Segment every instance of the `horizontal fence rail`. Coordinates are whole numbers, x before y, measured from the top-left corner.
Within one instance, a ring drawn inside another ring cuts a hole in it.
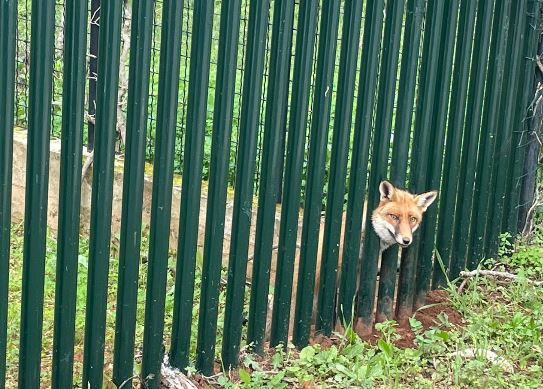
[[[370,332],[376,322],[392,319],[404,320],[425,303],[427,293],[456,279],[462,270],[476,268],[484,258],[496,257],[503,232],[515,236],[525,219],[527,175],[533,155],[529,106],[535,92],[536,55],[541,33],[541,0],[341,0],[321,1],[271,0],[200,1],[184,0],[129,1],[5,1],[0,2],[0,333],[0,386],[101,388],[107,381],[119,386],[161,387],[161,372],[171,366],[186,371],[193,368],[207,376],[238,366],[242,349],[261,354],[267,345],[307,345],[315,334],[329,335],[350,325],[361,334]],[[386,246],[374,230],[374,221],[394,216],[375,214],[404,188],[415,194],[436,190],[438,199],[425,210],[424,196],[413,200],[423,216],[407,246]],[[16,147],[26,146],[25,210],[12,209]],[[16,284],[8,274],[17,251],[22,255],[22,286],[16,327],[7,320]],[[23,215],[24,227],[16,227],[17,215]],[[86,197],[92,206],[84,218]],[[5,351],[18,348],[17,359]],[[53,158],[60,152],[58,172]],[[52,340],[44,335],[52,327]]]

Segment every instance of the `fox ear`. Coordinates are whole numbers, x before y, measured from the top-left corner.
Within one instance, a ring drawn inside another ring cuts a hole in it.
[[[416,196],[417,206],[421,208],[423,212],[426,211],[429,206],[434,202],[437,197],[437,191],[431,191],[429,192],[423,193]]]
[[[380,200],[383,201],[390,201],[392,198],[393,194],[395,190],[394,186],[389,182],[385,180],[380,183],[379,187],[380,195],[381,195]]]

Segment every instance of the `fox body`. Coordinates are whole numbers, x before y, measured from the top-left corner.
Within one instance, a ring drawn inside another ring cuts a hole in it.
[[[398,244],[405,249],[413,242],[413,234],[419,227],[424,213],[437,197],[437,191],[432,191],[420,194],[412,194],[407,191],[394,187],[390,182],[384,181],[379,184],[380,200],[379,205],[373,211],[371,215],[372,226],[380,241],[380,249],[379,258],[383,251],[394,244]],[[324,220],[321,220],[318,248],[313,307],[313,322],[315,318],[320,276],[322,246],[324,237]],[[299,255],[297,254],[295,262],[290,322],[290,334],[293,328],[294,320],[294,308],[296,299],[299,261]],[[346,217],[347,213],[343,212],[338,252],[338,264],[337,269],[341,268]],[[367,203],[364,203],[364,211],[362,219],[362,226],[364,226],[367,212]],[[267,326],[266,332],[268,337],[270,328]],[[339,269],[336,276],[339,278]],[[270,323],[270,317],[268,317],[268,324]]]

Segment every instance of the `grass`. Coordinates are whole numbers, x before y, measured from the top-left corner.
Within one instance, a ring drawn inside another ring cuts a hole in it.
[[[19,335],[22,282],[23,254],[23,226],[19,224],[12,227],[9,297],[7,359],[7,388],[16,388],[18,372]],[[54,235],[49,231],[47,239],[47,248],[45,268],[44,311],[42,346],[42,366],[41,383],[42,387],[51,387],[51,374],[53,338],[56,268],[56,243]],[[74,363],[74,375],[76,383],[81,383],[85,318],[86,289],[88,266],[88,239],[81,236],[79,264],[76,317]],[[105,384],[111,379],[115,325],[115,312],[118,276],[118,247],[113,243],[109,274],[107,314],[106,319],[105,362],[104,366]],[[148,250],[147,234],[144,232],[142,246],[142,262],[140,266],[136,331],[136,357],[135,374],[139,373],[141,359],[138,357],[143,340],[143,332],[147,267],[146,257]],[[167,292],[166,297],[165,337],[164,342],[169,349],[172,320],[174,293],[175,254],[171,253],[168,262]],[[196,344],[196,330],[198,319],[202,257],[198,253],[193,311],[193,328],[191,342],[191,352],[195,354]],[[226,288],[222,284],[219,297],[219,311],[217,356],[221,348]],[[223,279],[227,278],[223,268]],[[246,303],[245,312],[249,309]]]
[[[519,282],[504,282],[490,278],[471,279],[461,293],[453,282],[447,287],[451,305],[464,317],[464,323],[456,326],[450,323],[445,313],[438,316],[434,326],[426,330],[414,317],[410,319],[410,327],[416,335],[415,348],[399,348],[394,344],[400,338],[394,321],[377,324],[381,337],[374,346],[364,342],[350,329],[343,335],[337,335],[337,341],[329,348],[318,344],[309,346],[297,353],[293,348],[281,349],[264,362],[245,354],[242,367],[237,374],[222,375],[209,382],[210,386],[233,388],[283,388],[290,387],[313,388],[379,387],[390,388],[510,388],[542,388],[543,374],[543,289],[526,283],[526,277],[535,280],[543,280],[543,247],[541,243],[542,234],[537,233],[532,239],[502,246],[502,257],[485,261],[483,266],[516,273],[520,276]],[[497,363],[492,363],[486,355],[486,349],[498,355]],[[474,358],[463,357],[461,353],[466,350],[475,350]],[[509,364],[513,369],[508,372]]]
[[[463,315],[464,323],[460,326],[451,325],[445,313],[439,316],[434,327],[426,329],[414,317],[410,321],[411,328],[416,335],[416,348],[399,348],[395,344],[399,337],[394,320],[377,325],[382,337],[374,346],[364,342],[350,329],[331,346],[311,345],[298,352],[292,346],[279,350],[264,360],[244,352],[242,367],[236,374],[220,374],[208,382],[209,386],[230,388],[335,387],[396,387],[400,388],[503,387],[540,388],[543,380],[543,290],[527,283],[525,277],[536,280],[543,280],[543,247],[538,233],[530,242],[522,241],[513,245],[503,244],[501,250],[502,256],[495,260],[487,260],[483,266],[513,272],[522,276],[519,282],[503,282],[490,278],[474,278],[460,294],[452,282],[448,288],[452,306]],[[8,388],[16,387],[19,336],[23,237],[21,225],[14,225],[12,233],[12,258],[10,267],[9,326],[8,333]],[[49,233],[45,272],[44,319],[42,353],[42,386],[50,386],[53,330],[56,245],[54,235]],[[82,237],[79,261],[75,358],[75,380],[80,383],[81,378],[84,332],[84,314],[88,261],[88,240]],[[111,378],[118,263],[117,249],[114,244],[110,269],[106,333],[105,372],[106,382]],[[147,264],[145,256],[141,265],[137,320],[136,355],[142,344]],[[173,271],[169,271],[167,282],[165,344],[169,346],[174,289]],[[482,350],[490,350],[514,366],[514,372],[509,372],[485,358]],[[220,351],[225,298],[225,290],[221,287],[217,352]],[[201,258],[198,257],[193,323],[197,323]],[[468,349],[478,350],[476,357],[469,360],[453,353]],[[169,260],[169,270],[175,269],[175,257],[172,253]],[[193,325],[192,353],[196,344],[196,331]],[[143,250],[145,254],[148,243],[144,234]],[[135,374],[139,372],[139,359],[136,358]]]

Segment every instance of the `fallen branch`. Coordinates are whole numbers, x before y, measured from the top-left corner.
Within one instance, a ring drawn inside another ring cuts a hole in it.
[[[184,374],[176,368],[171,367],[169,363],[169,359],[167,355],[165,355],[161,367],[161,382],[164,387],[175,389],[197,389],[196,385]]]
[[[464,278],[471,278],[480,276],[487,277],[491,277],[508,279],[510,280],[517,281],[521,278],[518,275],[507,272],[488,270],[476,270],[472,271],[464,271],[460,272],[460,276]],[[526,279],[527,283],[534,286],[539,286],[543,285],[543,281],[538,281]]]

